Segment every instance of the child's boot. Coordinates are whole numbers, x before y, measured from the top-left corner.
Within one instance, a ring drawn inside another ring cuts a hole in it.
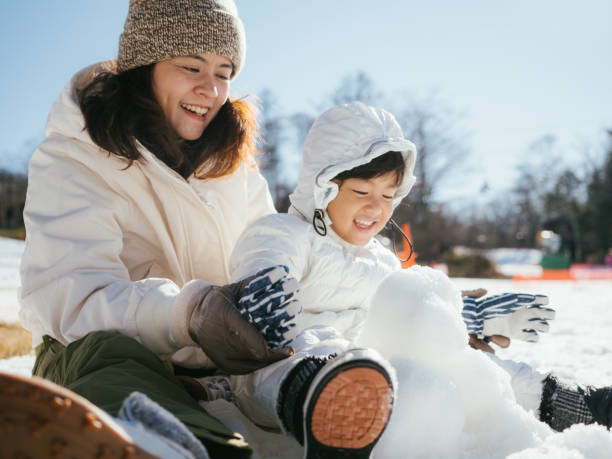
[[[278,403],[278,413],[285,427],[304,447],[304,457],[308,459],[339,458],[369,458],[373,448],[383,432],[390,418],[395,396],[395,385],[390,367],[376,351],[365,349],[353,349],[334,356],[310,356],[303,359],[292,369],[282,383]]]

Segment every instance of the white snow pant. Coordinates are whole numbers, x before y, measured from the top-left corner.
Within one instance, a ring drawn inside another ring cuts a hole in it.
[[[493,354],[487,354],[494,362],[510,375],[511,379],[511,384],[517,403],[528,411],[532,411],[539,420],[539,409],[542,397],[543,389],[543,382],[547,375],[539,372],[527,364],[522,362],[517,362],[510,360],[503,360]]]
[[[290,345],[295,349],[296,353],[292,356],[249,374],[232,376],[231,382],[236,404],[245,415],[256,424],[263,427],[280,429],[283,433],[287,433],[278,414],[278,399],[281,387],[283,382],[293,368],[303,359],[310,356],[326,356],[332,354],[339,354],[351,348],[351,342],[345,339],[335,328],[324,326],[317,326],[304,331],[293,340]],[[390,369],[390,365],[375,352],[367,355],[385,368]]]

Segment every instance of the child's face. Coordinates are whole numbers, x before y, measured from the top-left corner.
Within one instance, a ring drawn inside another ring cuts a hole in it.
[[[383,175],[369,179],[349,178],[339,183],[339,190],[337,196],[328,204],[327,211],[332,223],[331,227],[342,239],[354,245],[365,245],[377,234],[381,231],[391,216],[392,212],[392,201],[398,187],[395,172],[390,172]]]

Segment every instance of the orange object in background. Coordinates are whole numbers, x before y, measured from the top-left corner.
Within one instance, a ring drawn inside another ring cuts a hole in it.
[[[562,281],[572,280],[572,281],[576,280],[572,274],[569,269],[543,269],[541,274],[538,276],[529,276],[517,275],[513,277],[513,281],[525,281],[548,280],[564,280]]]
[[[543,269],[541,276],[543,280],[576,280],[572,274],[569,269]]]
[[[398,258],[401,260],[408,258],[411,248],[407,241],[402,236],[403,250],[397,253]],[[418,255],[416,251],[413,251],[411,258],[401,264],[403,269],[405,269],[416,265],[416,259]],[[402,226],[402,230],[408,238],[412,243],[413,240],[411,232],[410,225],[405,222]]]

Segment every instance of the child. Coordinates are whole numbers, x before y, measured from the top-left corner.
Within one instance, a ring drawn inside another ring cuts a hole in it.
[[[248,375],[232,377],[232,388],[238,405],[246,415],[259,425],[280,428],[296,437],[305,447],[305,457],[318,457],[326,452],[335,458],[342,451],[353,457],[368,457],[388,421],[395,395],[395,383],[392,368],[378,353],[370,349],[350,349],[365,321],[369,299],[382,279],[400,268],[398,258],[373,238],[386,224],[394,208],[408,193],[415,181],[413,173],[416,156],[415,146],[403,137],[400,127],[389,113],[360,104],[352,104],[328,111],[315,122],[305,146],[298,188],[292,195],[293,215],[277,214],[259,220],[242,234],[230,259],[231,278],[238,279],[273,266],[283,266],[270,271],[272,284],[287,273],[299,281],[300,291],[293,300],[290,291],[285,298],[271,300],[296,305],[295,298],[305,307],[299,314],[292,310],[284,317],[267,327],[259,321],[261,308],[246,306],[256,302],[257,293],[248,296],[250,285],[240,302],[244,312],[268,338],[271,344],[279,346],[289,339],[297,354],[276,365],[272,365]],[[345,412],[345,423],[332,425],[331,416]]]
[[[269,215],[252,224],[241,236],[230,259],[230,267],[234,281],[269,268],[260,279],[247,287],[239,303],[242,313],[262,331],[272,345],[280,346],[290,342],[297,352],[294,356],[245,376],[232,376],[232,386],[237,405],[253,422],[266,427],[278,427],[296,437],[306,448],[305,457],[318,457],[326,452],[332,457],[341,450],[353,457],[368,457],[388,421],[395,395],[395,383],[391,366],[372,349],[350,349],[364,324],[370,301],[381,281],[401,267],[397,258],[374,238],[389,221],[392,211],[408,193],[415,181],[413,174],[416,156],[415,146],[404,138],[396,120],[387,112],[357,102],[328,110],[315,121],[306,140],[297,187],[290,197],[291,207],[288,214]],[[288,291],[285,295],[267,296],[265,291],[287,275],[299,281],[299,292]],[[545,376],[510,363],[502,366],[516,379],[535,378],[541,384]],[[521,308],[543,302],[541,297],[518,295],[509,301]],[[336,432],[329,432],[333,412],[343,412],[345,426],[334,425]],[[366,401],[370,403],[362,417],[359,409]],[[499,309],[497,300],[488,301]],[[297,311],[298,300],[303,310]]]

